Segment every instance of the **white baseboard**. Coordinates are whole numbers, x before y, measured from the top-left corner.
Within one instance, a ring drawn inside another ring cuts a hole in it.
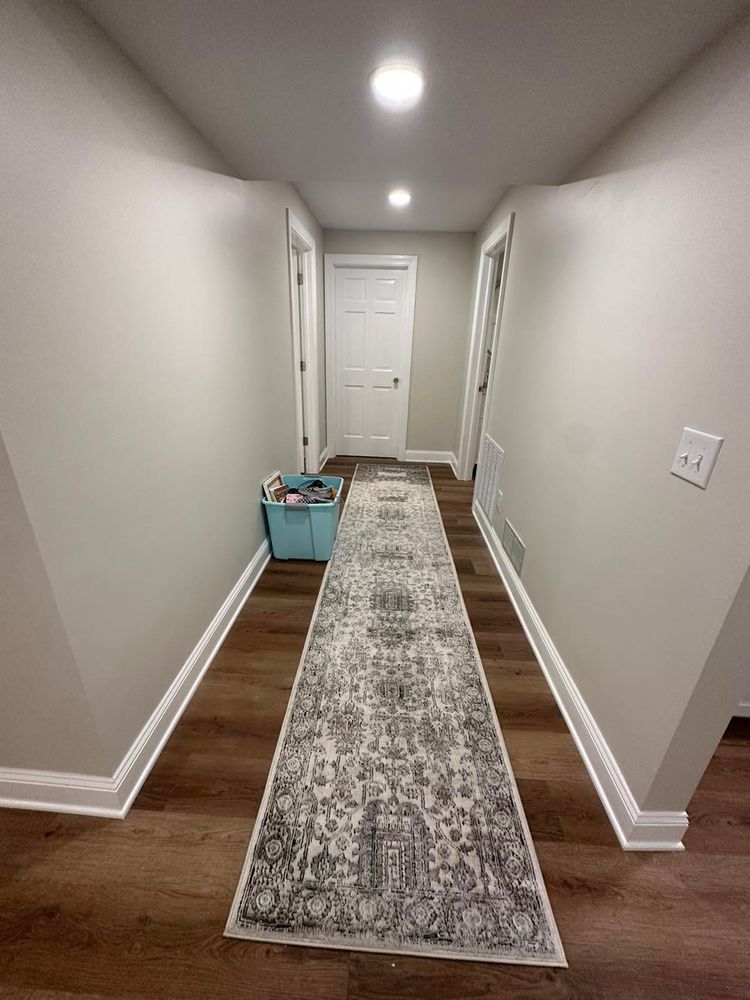
[[[265,539],[227,597],[132,745],[112,777],[8,768],[0,769],[0,807],[6,807],[124,818],[137,794],[248,597],[259,579],[270,557],[269,541]]]
[[[747,718],[750,717],[750,702],[742,701],[737,706],[733,714],[738,717],[743,717]]]
[[[489,551],[539,663],[620,842],[624,850],[645,851],[675,851],[684,849],[681,840],[689,826],[686,812],[659,812],[640,809],[604,737],[539,616],[523,584],[504,553],[498,537],[481,508],[475,502],[473,513]]]
[[[404,458],[405,462],[433,463],[438,464],[447,464],[451,465],[455,476],[457,469],[457,461],[455,456],[452,452],[446,451],[406,450]]]
[[[318,468],[320,471],[328,460],[329,456],[329,450],[327,445],[322,451],[319,457]]]
[[[0,773],[0,807],[57,812],[73,813],[122,819],[124,815],[114,779],[107,777],[73,773],[44,771],[16,768],[1,768]]]

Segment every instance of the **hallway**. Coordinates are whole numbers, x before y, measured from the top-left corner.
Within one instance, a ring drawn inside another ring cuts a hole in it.
[[[738,722],[722,743],[693,800],[685,853],[641,854],[622,851],[500,582],[471,513],[472,482],[456,482],[448,465],[429,467],[455,563],[570,966],[569,970],[491,965],[266,945],[222,938],[222,928],[239,873],[323,573],[324,564],[270,562],[124,822],[10,809],[0,813],[0,870],[0,997],[71,998],[187,996],[215,1000],[245,995],[261,1000],[282,995],[289,1000],[413,1000],[519,996],[621,1000],[673,998],[709,1000],[742,996],[750,973],[743,923],[750,870],[747,799],[741,793],[750,772],[750,732]],[[357,459],[337,459],[324,472],[350,479]]]

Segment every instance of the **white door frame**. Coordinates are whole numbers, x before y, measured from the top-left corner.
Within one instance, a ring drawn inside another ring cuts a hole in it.
[[[336,269],[343,268],[403,270],[406,274],[406,298],[405,307],[406,329],[406,342],[404,346],[405,370],[399,377],[399,401],[396,436],[399,462],[405,460],[412,354],[418,257],[414,255],[325,254],[325,313],[328,458],[336,455],[337,427],[337,399],[336,392],[337,372],[335,319],[336,313],[335,289],[336,285]]]
[[[477,390],[481,379],[481,367],[484,361],[483,346],[490,314],[498,257],[503,253],[500,293],[497,308],[495,343],[499,344],[500,325],[505,294],[515,213],[511,213],[490,234],[481,246],[473,312],[467,372],[463,401],[458,457],[458,479],[471,480],[474,461],[470,446],[475,439],[481,398]],[[495,348],[492,359],[480,438],[481,442],[490,407],[493,379],[499,351]]]
[[[318,474],[319,469],[319,429],[317,348],[318,340],[317,317],[317,273],[315,240],[291,209],[287,209],[287,236],[289,268],[290,307],[291,313],[293,373],[297,465],[300,473]],[[303,278],[302,293],[299,297],[299,312],[295,306],[294,297],[298,295],[297,272],[294,263],[294,249],[299,252]],[[301,377],[305,377],[304,414],[303,421],[303,399]],[[303,430],[306,426],[308,445],[303,444]],[[305,365],[304,376],[301,376],[303,361]]]

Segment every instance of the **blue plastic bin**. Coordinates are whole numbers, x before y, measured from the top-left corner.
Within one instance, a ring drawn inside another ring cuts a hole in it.
[[[343,481],[340,477],[284,475],[281,481],[292,488],[319,478],[325,485],[337,488],[337,496],[334,502],[305,505],[278,503],[261,498],[266,511],[274,557],[283,560],[292,559],[326,561],[331,558],[338,527]]]

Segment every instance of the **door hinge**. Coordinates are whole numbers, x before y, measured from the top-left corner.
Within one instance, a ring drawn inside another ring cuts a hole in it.
[[[306,361],[300,361],[300,372],[304,372],[303,373],[307,371],[307,366]]]
[[[303,446],[308,446],[309,444],[309,440],[307,436],[303,436]]]
[[[298,273],[297,276],[297,283],[299,286],[303,285],[304,281],[302,273]]]

